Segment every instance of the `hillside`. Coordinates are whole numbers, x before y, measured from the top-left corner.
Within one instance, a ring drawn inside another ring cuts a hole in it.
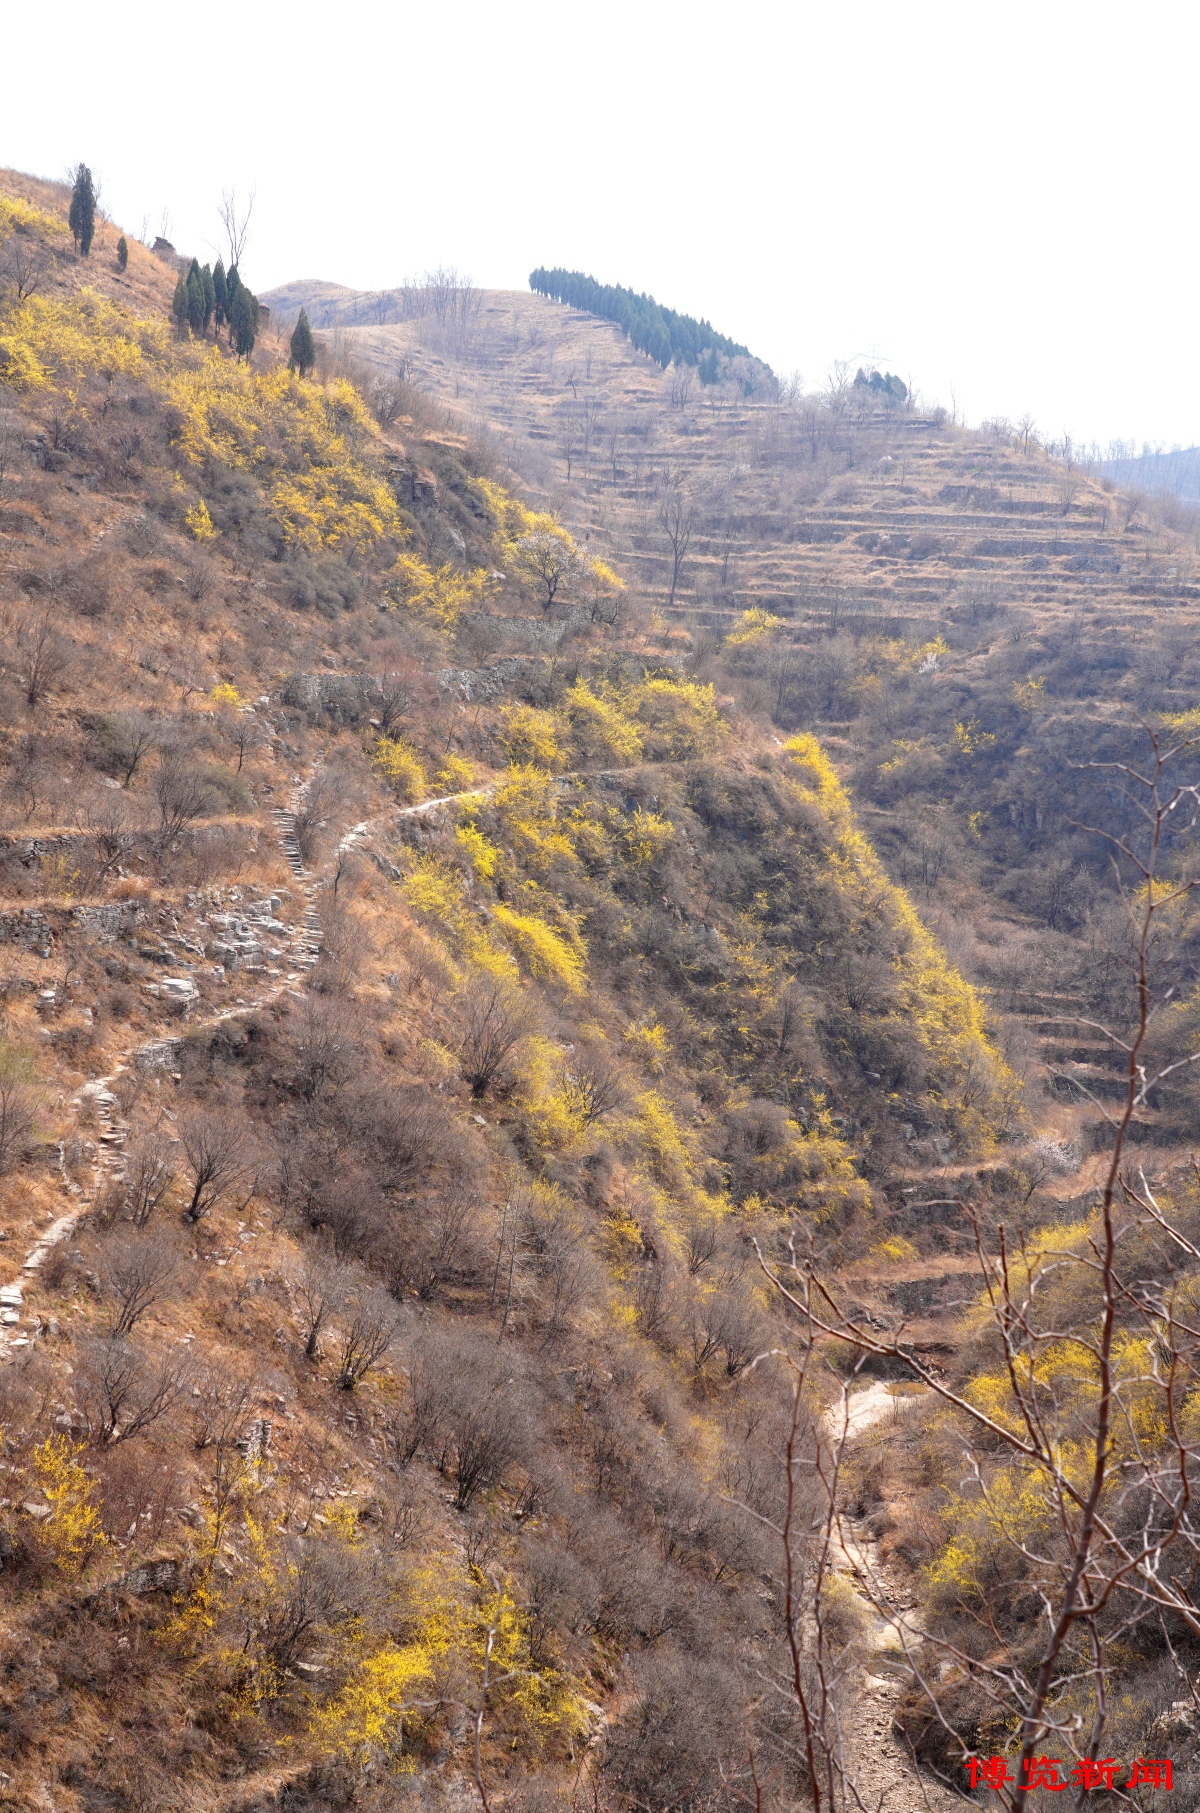
[[[628,1807],[790,1801],[815,1768],[785,1669],[800,1603],[770,1525],[794,1484],[788,1310],[759,1267],[809,1239],[916,1353],[946,1354],[938,1307],[966,1238],[914,1214],[901,1180],[1011,1160],[1025,1112],[985,1007],[880,863],[819,741],[776,731],[701,667],[702,643],[653,610],[641,558],[600,559],[598,525],[566,530],[506,446],[424,387],[329,343],[314,377],[288,371],[280,302],[245,360],[218,325],[193,332],[169,316],[179,271],[101,221],[88,257],[72,249],[66,189],[0,173],[0,705],[3,711],[0,1111],[0,1625],[0,1804],[71,1809],[393,1807],[398,1793],[546,1808],[580,1789]],[[837,1705],[861,1688],[862,1615],[847,1587],[827,1639]],[[804,1453],[844,1380],[834,1371],[803,1404]]]
[[[1098,1787],[1104,1751],[1139,1806],[1163,1807],[1173,1752],[1176,1789],[1195,1797],[1197,1620],[1186,1586],[1200,1543],[1192,1512],[1200,1356],[1189,1306],[1194,1299],[1197,982],[1195,882],[1197,546],[1189,513],[1117,486],[1008,423],[965,432],[889,387],[886,374],[841,374],[815,394],[798,385],[700,385],[686,364],[661,371],[606,322],[536,297],[455,289],[453,312],[407,292],[356,325],[346,298],[327,345],[418,386],[493,440],[533,496],[632,582],[603,612],[615,629],[641,623],[679,649],[689,678],[736,702],[738,747],[820,749],[826,799],[846,798],[889,874],[985,1000],[1022,1093],[1024,1124],[987,1149],[906,1108],[898,1143],[875,1133],[876,1090],[902,1103],[925,1064],[903,1040],[926,990],[899,1005],[891,966],[847,964],[813,1023],[835,1121],[864,1152],[876,1219],[887,1202],[889,1235],[872,1250],[800,1237],[784,1262],[797,1402],[817,1384],[811,1365],[868,1367],[883,1378],[820,1422],[817,1504],[839,1508],[830,1547],[855,1583],[866,1655],[836,1724],[827,1795],[835,1806],[888,1786],[912,1793],[911,1759],[943,1783],[1020,1807],[1039,1767],[1049,1789]],[[821,1706],[823,1616],[801,1618],[793,1699]],[[758,886],[764,821],[739,805],[737,865]],[[568,623],[590,619],[585,589],[563,588],[546,613]],[[813,919],[794,941],[824,971],[825,937]],[[1156,780],[1154,748],[1177,751]]]
[[[1109,822],[1114,805],[1070,762],[1137,748],[1133,719],[1192,709],[1200,682],[1195,656],[1200,580],[1193,527],[1000,424],[973,433],[844,378],[813,394],[701,386],[687,367],[662,372],[607,323],[532,295],[481,292],[468,340],[452,340],[432,316],[340,328],[346,345],[382,371],[402,366],[424,387],[485,427],[530,487],[628,572],[662,618],[694,634],[696,671],[732,690],[762,725],[816,730],[850,782],[857,807],[893,877],[911,888],[959,965],[1005,1013],[1010,1057],[1036,1090],[1038,1124],[1083,1154],[1082,1183],[1096,1175],[1085,1154],[1103,1135],[1085,1091],[1110,1063],[1103,1041],[1054,1024],[1075,1011],[1092,1017],[1109,984],[1095,951],[1105,912],[1107,850],[1074,824]],[[1196,1134],[1191,1096],[1165,1098],[1141,1117],[1141,1139],[1164,1157]],[[739,627],[747,610],[779,620],[745,639]]]

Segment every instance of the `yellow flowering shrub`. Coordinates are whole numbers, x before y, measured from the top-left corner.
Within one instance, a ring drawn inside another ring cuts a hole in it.
[[[643,735],[622,709],[618,693],[611,687],[593,687],[581,678],[568,690],[564,700],[563,711],[572,744],[580,759],[586,762],[601,762],[614,766],[632,765],[641,759],[643,752]]]
[[[501,714],[501,728],[497,736],[509,762],[515,765],[528,765],[553,773],[565,766],[565,757],[559,738],[558,723],[554,713],[526,705],[505,707]]]
[[[580,939],[572,943],[542,919],[515,911],[501,902],[493,907],[493,918],[511,945],[522,966],[534,977],[559,984],[575,994],[582,993],[586,984],[585,953]]]
[[[477,568],[465,573],[445,563],[434,570],[418,556],[409,552],[402,552],[397,558],[388,577],[386,589],[391,601],[428,616],[443,629],[452,629],[463,611],[479,604],[487,594],[490,582],[486,570]]]
[[[781,625],[783,619],[761,607],[752,607],[741,613],[737,623],[725,638],[727,647],[737,647],[758,645],[767,641]]]
[[[206,504],[202,498],[184,514],[185,524],[194,539],[199,542],[209,541],[215,538],[216,531]]]
[[[39,1551],[64,1573],[76,1577],[96,1553],[106,1545],[97,1498],[98,1484],[80,1463],[82,1447],[74,1445],[65,1435],[52,1436],[35,1449],[28,1472],[30,1483],[43,1495],[50,1513],[36,1522],[36,1544]]]
[[[65,238],[69,230],[65,221],[59,217],[48,213],[22,197],[0,193],[0,238],[14,231],[25,233],[36,233],[52,237]]]
[[[372,767],[389,786],[398,800],[407,803],[418,802],[428,790],[427,774],[415,749],[407,737],[381,736],[376,741],[371,754]]]

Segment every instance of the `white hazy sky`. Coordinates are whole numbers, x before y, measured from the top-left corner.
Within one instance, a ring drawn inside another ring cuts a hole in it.
[[[246,277],[259,290],[300,275],[377,288],[445,262],[491,287],[523,287],[534,264],[578,266],[708,318],[775,365],[819,383],[834,359],[885,363],[970,420],[1030,412],[1048,435],[1200,442],[1200,363],[1194,354],[1197,281],[1195,91],[1200,14],[1193,4],[959,0],[721,5],[599,0],[590,6],[510,0],[217,8],[62,0],[52,9],[4,8],[0,163],[53,176],[82,157],[97,173],[110,214],[133,231],[168,214],[176,245],[208,256],[222,190],[257,191]]]

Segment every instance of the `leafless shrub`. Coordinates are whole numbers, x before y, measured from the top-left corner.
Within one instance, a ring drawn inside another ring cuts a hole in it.
[[[499,1351],[492,1342],[460,1329],[451,1336],[428,1331],[411,1350],[409,1366],[410,1386],[408,1415],[394,1430],[393,1442],[402,1459],[412,1459],[420,1450],[429,1453],[441,1472],[451,1474],[456,1484],[456,1508],[465,1512],[481,1489],[503,1482],[530,1438],[532,1421],[507,1348]]]
[[[355,1020],[344,999],[306,994],[293,1015],[288,1030],[293,1032],[294,1067],[290,1079],[291,1087],[303,1101],[310,1102],[346,1081],[355,1068],[359,1047]]]
[[[628,1086],[619,1064],[604,1050],[585,1048],[572,1056],[563,1064],[562,1083],[564,1096],[583,1126],[591,1126],[622,1107],[628,1097]]]
[[[334,799],[333,778],[326,768],[318,768],[309,781],[294,813],[295,836],[302,858],[307,863],[311,862],[316,853],[318,834],[325,824]]]
[[[573,1315],[594,1286],[596,1269],[586,1239],[581,1217],[575,1205],[557,1192],[528,1192],[521,1217],[520,1234],[524,1265],[538,1292],[539,1316],[548,1342],[565,1332]]]
[[[160,833],[164,842],[171,842],[185,827],[210,810],[213,800],[212,789],[205,774],[192,757],[184,750],[166,750],[154,775],[154,793],[160,816]]]
[[[38,291],[54,269],[55,261],[38,242],[20,233],[15,233],[7,241],[0,256],[0,279],[12,300],[18,304]]]
[[[144,1227],[168,1195],[177,1176],[179,1147],[157,1127],[136,1133],[126,1149],[124,1181],[127,1212],[136,1227]]]
[[[218,718],[218,728],[231,753],[236,757],[235,772],[241,773],[246,757],[255,750],[263,746],[267,739],[267,733],[255,714],[249,711],[223,711]]]
[[[474,1099],[483,1099],[523,1040],[537,1028],[539,1017],[533,1002],[516,987],[501,981],[485,981],[461,1004],[459,1017],[460,1029],[459,1057],[463,1078],[470,1086]]]
[[[282,1565],[273,1570],[269,1589],[252,1576],[244,1581],[239,1599],[245,1631],[245,1650],[257,1654],[272,1688],[282,1685],[283,1675],[321,1635],[363,1615],[372,1599],[370,1571],[356,1554],[341,1544],[312,1537],[290,1536],[283,1541]]]
[[[133,845],[133,832],[129,822],[127,807],[122,797],[109,794],[86,805],[81,815],[82,825],[92,843],[95,866],[94,882],[97,887],[128,858]]]
[[[340,1266],[331,1262],[327,1254],[309,1254],[299,1275],[291,1280],[291,1288],[299,1319],[305,1357],[315,1362],[321,1358],[320,1340],[329,1315],[336,1313],[346,1299],[347,1279]]]
[[[184,1218],[190,1222],[200,1221],[227,1194],[252,1185],[254,1170],[254,1156],[248,1132],[242,1124],[203,1110],[195,1110],[180,1116],[179,1133],[192,1181],[192,1194]]]
[[[72,646],[60,633],[52,611],[48,608],[22,621],[17,633],[17,651],[19,672],[26,702],[31,707],[35,707],[62,682],[70,670],[73,654]]]
[[[175,1350],[152,1357],[123,1336],[86,1341],[79,1353],[75,1374],[75,1389],[90,1441],[101,1444],[124,1440],[144,1431],[170,1411],[181,1396],[190,1378],[188,1361]]]
[[[97,1267],[107,1295],[112,1299],[113,1307],[108,1331],[111,1337],[119,1337],[131,1334],[137,1322],[169,1292],[177,1271],[175,1254],[165,1242],[150,1234],[125,1232],[110,1236],[101,1252]]]
[[[110,1445],[94,1462],[101,1479],[103,1526],[111,1540],[157,1543],[166,1535],[181,1489],[180,1471],[167,1453],[147,1443]]]
[[[9,1051],[0,1051],[0,1176],[8,1173],[19,1163],[29,1148],[40,1101],[39,1094],[19,1056]]]
[[[385,1354],[395,1338],[399,1324],[399,1309],[389,1293],[379,1287],[363,1283],[354,1288],[341,1313],[343,1326],[338,1365],[337,1387],[344,1390],[353,1390]]]

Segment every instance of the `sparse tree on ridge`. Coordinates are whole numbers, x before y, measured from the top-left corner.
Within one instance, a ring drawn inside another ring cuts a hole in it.
[[[301,379],[305,378],[314,367],[316,360],[316,350],[310,324],[305,309],[301,309],[291,336],[290,345],[289,369],[299,372]]]
[[[230,270],[236,269],[244,256],[249,232],[249,226],[255,199],[255,191],[251,191],[249,200],[244,209],[239,209],[235,189],[224,193],[218,213],[224,230],[229,250]]]
[[[76,172],[69,213],[69,223],[76,249],[86,256],[90,253],[95,231],[96,197],[92,176],[89,168],[81,162]]]

